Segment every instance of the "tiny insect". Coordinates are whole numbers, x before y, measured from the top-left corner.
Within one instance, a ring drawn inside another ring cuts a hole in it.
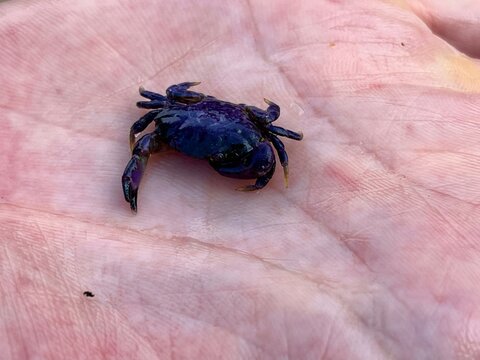
[[[271,145],[275,148],[284,171],[285,184],[288,188],[288,156],[284,145],[278,136],[282,136],[296,140],[302,140],[303,134],[272,125],[280,114],[280,107],[271,101],[263,99],[268,106],[266,110],[243,104],[235,104],[188,89],[200,82],[186,82],[167,87],[166,96],[146,90],[140,86],[139,92],[141,96],[150,100],[137,102],[137,108],[153,109],[142,117],[131,126],[130,135],[130,145],[132,156],[126,167],[122,177],[123,193],[133,212],[137,212],[137,199],[139,186],[150,155],[161,150],[165,145],[192,157],[206,160],[218,173],[224,176],[242,179],[256,179],[255,183],[238,189],[244,191],[258,190],[265,187],[275,172],[275,156]],[[136,136],[143,131],[154,120],[156,125],[155,131],[144,135],[136,142]]]
[[[84,291],[83,294],[85,297],[93,297],[95,296],[92,292],[88,291]]]

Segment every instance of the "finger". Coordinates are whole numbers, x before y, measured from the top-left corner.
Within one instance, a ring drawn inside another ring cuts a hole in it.
[[[449,1],[441,0],[410,0],[412,8],[425,22],[432,30],[436,34],[448,42],[462,52],[468,55],[476,58],[480,58],[480,42],[477,40],[480,39],[480,2],[468,0]]]

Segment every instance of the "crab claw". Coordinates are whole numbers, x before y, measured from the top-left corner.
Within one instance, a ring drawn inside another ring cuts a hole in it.
[[[133,156],[127,165],[122,178],[122,186],[125,199],[130,205],[131,210],[135,213],[137,212],[137,198],[138,190],[142,176],[146,166],[147,159],[141,157],[137,155],[133,155]]]
[[[125,199],[130,205],[131,210],[136,213],[137,209],[137,198],[139,186],[147,165],[148,160],[151,154],[159,151],[161,144],[159,136],[157,133],[149,133],[140,138],[135,144],[132,152],[132,156],[125,169],[122,178],[122,187]]]

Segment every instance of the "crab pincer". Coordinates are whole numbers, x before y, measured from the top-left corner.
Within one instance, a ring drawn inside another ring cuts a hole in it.
[[[147,165],[148,159],[152,153],[159,151],[161,144],[159,137],[156,133],[151,133],[143,136],[135,145],[132,151],[132,156],[125,169],[122,180],[123,189],[125,200],[130,203],[131,211],[136,212],[137,210],[137,198],[139,186]]]

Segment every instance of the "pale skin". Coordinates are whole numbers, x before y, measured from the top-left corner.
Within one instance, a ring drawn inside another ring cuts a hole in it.
[[[224,2],[109,0],[100,2],[7,2],[0,4],[0,165],[0,347],[3,359],[158,359],[374,359],[397,358],[472,359],[480,357],[480,86],[479,61],[465,55],[431,32],[430,27],[466,54],[478,55],[479,4],[474,1],[288,1]],[[204,162],[170,152],[152,156],[140,189],[138,215],[133,215],[123,198],[120,177],[130,156],[128,138],[130,125],[146,112],[135,107],[138,86],[162,93],[168,85],[185,81],[202,81],[199,91],[227,100],[261,106],[264,96],[283,108],[277,125],[304,132],[303,142],[285,141],[290,160],[290,187],[285,190],[280,170],[265,189],[250,194],[233,190],[248,183],[218,175]]]

